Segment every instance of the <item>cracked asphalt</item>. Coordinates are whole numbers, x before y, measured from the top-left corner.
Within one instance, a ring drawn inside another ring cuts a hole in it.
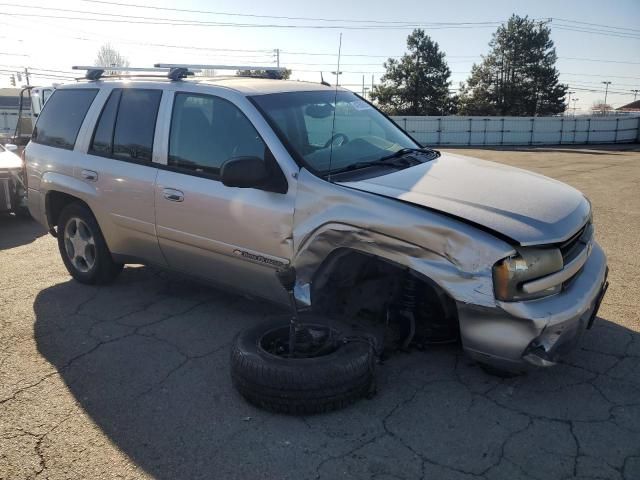
[[[464,153],[524,167],[569,183],[586,193],[594,204],[597,235],[609,257],[611,285],[593,329],[583,339],[581,346],[559,366],[510,380],[489,376],[453,346],[394,356],[378,369],[379,393],[344,410],[319,416],[291,417],[263,412],[247,404],[231,387],[228,371],[228,345],[238,330],[283,312],[268,304],[225,293],[152,268],[128,266],[114,285],[98,288],[72,282],[59,258],[55,241],[32,222],[0,216],[0,479],[156,478],[163,479],[452,479],[640,479],[640,288],[638,280],[640,232],[640,147],[622,147],[459,150]]]

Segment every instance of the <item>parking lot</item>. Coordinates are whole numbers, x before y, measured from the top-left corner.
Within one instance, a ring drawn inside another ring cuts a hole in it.
[[[46,478],[321,479],[349,478],[394,479],[558,479],[571,478],[640,479],[640,283],[638,279],[640,234],[640,148],[636,147],[551,147],[455,151],[533,170],[570,184],[584,192],[594,204],[596,233],[609,258],[611,285],[593,329],[586,334],[580,347],[559,366],[508,380],[489,376],[453,346],[394,356],[378,368],[379,394],[341,411],[319,416],[291,417],[266,413],[247,404],[231,387],[228,370],[228,346],[237,330],[283,312],[268,304],[214,290],[169,273],[142,266],[127,267],[114,285],[97,288],[72,282],[59,257],[56,241],[31,221],[0,216],[0,479]]]

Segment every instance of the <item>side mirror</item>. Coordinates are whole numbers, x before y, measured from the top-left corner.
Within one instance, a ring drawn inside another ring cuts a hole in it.
[[[222,166],[220,174],[221,180],[224,185],[229,187],[250,188],[262,187],[269,180],[269,175],[264,160],[257,157],[246,156],[248,157],[238,157],[227,160]]]
[[[18,150],[18,146],[14,144],[8,143],[6,144],[4,144],[4,148],[8,151],[10,152],[14,152]]]

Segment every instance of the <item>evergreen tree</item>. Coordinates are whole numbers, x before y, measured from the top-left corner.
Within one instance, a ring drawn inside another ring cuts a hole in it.
[[[431,39],[422,29],[416,29],[407,37],[407,46],[408,52],[399,59],[389,58],[384,64],[386,72],[381,78],[381,83],[373,88],[371,95],[372,100],[376,101],[379,107],[388,114],[399,115],[440,115],[448,113],[452,107],[452,101],[449,97],[449,78],[451,73],[445,59],[445,54],[440,51],[438,44]]]
[[[495,32],[489,45],[491,49],[479,65],[474,64],[469,78],[465,84],[461,84],[459,112],[466,115],[478,115],[529,116],[562,113],[565,109],[564,99],[568,86],[559,83],[559,73],[555,66],[557,58],[553,42],[550,38],[550,29],[542,23],[513,15],[510,19]]]

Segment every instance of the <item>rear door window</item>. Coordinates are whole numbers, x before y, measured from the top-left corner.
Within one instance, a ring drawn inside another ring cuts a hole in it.
[[[143,162],[151,162],[154,136],[157,116],[160,101],[162,94],[162,90],[149,90],[133,89],[114,89],[106,102],[96,125],[89,151],[92,154],[124,160]]]
[[[56,90],[48,100],[39,117],[32,135],[32,141],[40,144],[72,150],[75,145],[76,139],[86,114],[99,90],[97,89],[84,89],[64,89]]]
[[[120,159],[146,162],[150,162],[152,158],[153,141],[158,110],[162,94],[160,90],[122,89],[120,104],[114,130],[112,157]]]

